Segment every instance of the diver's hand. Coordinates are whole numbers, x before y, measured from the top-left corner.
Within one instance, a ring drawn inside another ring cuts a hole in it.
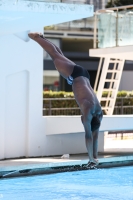
[[[90,160],[87,165],[88,168],[92,169],[96,168],[96,167],[99,163],[97,159],[92,159],[94,160]]]

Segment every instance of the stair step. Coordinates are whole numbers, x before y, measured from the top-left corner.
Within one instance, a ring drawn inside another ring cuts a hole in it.
[[[113,114],[115,99],[116,101],[116,94],[118,90],[118,88],[120,81],[123,69],[124,63],[125,60],[121,59],[114,58],[110,58],[103,60],[105,58],[101,58],[100,61],[98,69],[98,72],[95,85],[95,90],[97,90],[97,96],[99,100],[102,104],[103,101],[105,104],[105,108],[103,105],[102,110],[108,115]],[[108,95],[105,95],[108,97],[100,97],[102,96],[102,92],[107,92]],[[105,86],[108,82],[109,88],[105,88],[108,86]],[[101,73],[101,78],[100,75],[100,71]],[[109,67],[112,66],[114,67]],[[104,69],[105,66],[105,71]],[[99,80],[101,81],[98,81]]]
[[[116,82],[120,80],[117,79],[105,79],[105,82]]]
[[[122,62],[122,60],[110,60],[109,63],[118,63]]]
[[[111,107],[102,107],[102,111],[103,110],[113,109]]]
[[[101,101],[114,100],[114,98],[108,97],[103,97],[102,96]]]
[[[110,88],[106,88],[108,89],[104,88],[103,91],[116,91],[116,89]]]
[[[107,73],[117,73],[122,71],[120,70],[112,70],[114,69],[110,70],[111,69],[107,70]]]

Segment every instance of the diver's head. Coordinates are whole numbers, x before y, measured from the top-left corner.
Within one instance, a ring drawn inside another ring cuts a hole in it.
[[[91,124],[91,131],[93,132],[97,130],[98,129],[99,129],[101,122],[98,116],[94,116],[92,119]]]

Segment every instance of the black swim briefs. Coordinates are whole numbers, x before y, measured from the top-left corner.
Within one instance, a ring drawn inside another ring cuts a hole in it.
[[[82,67],[78,65],[75,65],[72,73],[67,79],[67,83],[70,85],[74,84],[73,83],[73,80],[78,77],[81,76],[83,76],[89,79],[90,81],[90,76],[87,70]]]

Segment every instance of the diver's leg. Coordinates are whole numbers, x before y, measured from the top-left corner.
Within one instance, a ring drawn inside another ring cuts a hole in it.
[[[53,43],[44,37],[43,34],[40,34],[40,38],[41,37],[45,40],[46,40],[50,43],[55,46],[56,50],[62,55],[64,56],[64,55],[60,48],[58,47]]]
[[[96,147],[92,146],[96,144],[95,143],[93,140],[96,138],[93,138],[93,135],[91,129],[91,125],[92,117],[90,103],[89,104],[87,100],[85,100],[82,102],[81,109],[82,113],[81,120],[84,126],[85,132],[85,142],[88,153],[89,159],[88,167],[95,167],[98,163],[94,156],[94,149],[97,147],[95,146]]]
[[[98,156],[98,139],[99,129],[96,130],[92,133],[93,137],[93,156],[96,160]]]
[[[81,119],[81,120],[83,124],[85,132],[85,142],[88,153],[90,163],[91,162],[95,161],[94,160],[93,155],[93,138],[91,128],[91,123],[92,115],[90,113],[90,109],[87,101],[85,99],[84,102],[83,101],[81,108],[83,116],[82,114]]]
[[[71,75],[74,67],[75,63],[70,60],[64,56],[59,53],[54,45],[50,42],[41,37],[40,36],[38,33],[28,33],[29,37],[38,43],[51,57],[54,63],[56,68],[63,77],[66,78],[70,75]]]

